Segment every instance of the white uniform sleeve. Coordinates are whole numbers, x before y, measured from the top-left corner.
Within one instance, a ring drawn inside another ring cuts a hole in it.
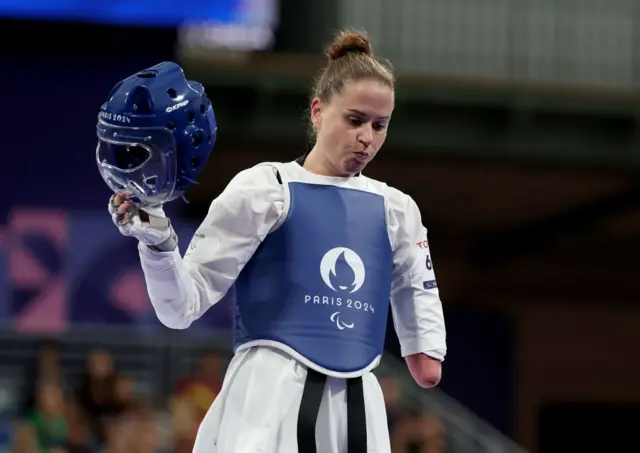
[[[183,259],[178,250],[171,252],[154,252],[143,244],[139,245],[140,257],[150,299],[158,318],[165,326],[175,329],[184,329],[204,314],[206,310],[221,300],[233,284],[241,271],[264,238],[278,221],[283,211],[283,189],[276,176],[276,169],[269,165],[261,165],[241,172],[232,180],[220,196],[213,201],[206,217],[196,232]]]
[[[399,339],[403,358],[411,354],[422,353],[439,360],[444,360],[446,353],[446,333],[442,306],[436,282],[431,255],[427,239],[427,229],[423,226],[418,206],[413,199],[405,194],[394,190],[389,200],[391,210],[389,222],[390,231],[394,248],[393,253],[394,265],[391,292],[391,304],[395,329]]]

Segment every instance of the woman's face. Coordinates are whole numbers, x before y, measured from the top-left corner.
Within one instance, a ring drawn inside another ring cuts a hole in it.
[[[331,176],[348,176],[361,172],[368,163],[374,158],[386,139],[390,118],[394,108],[394,92],[390,87],[375,80],[363,80],[347,83],[341,93],[334,95],[327,104],[317,98],[312,101],[311,110],[311,118],[317,136],[316,147],[334,174]]]

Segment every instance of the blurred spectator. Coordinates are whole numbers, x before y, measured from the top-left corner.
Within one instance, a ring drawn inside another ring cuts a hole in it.
[[[67,444],[68,426],[65,414],[65,404],[63,394],[61,389],[57,383],[45,381],[39,385],[36,397],[36,407],[29,416],[28,420],[34,430],[39,451],[44,452],[48,452],[52,448]]]
[[[424,414],[421,409],[415,406],[407,408],[402,403],[402,393],[397,380],[390,376],[378,376],[379,381],[384,397],[392,449],[392,453],[444,453],[443,436],[443,425],[436,416]]]
[[[97,450],[101,453],[131,453],[126,450],[128,450],[129,434],[125,429],[126,425],[125,419],[114,419],[105,424],[105,444],[102,449]]]
[[[38,444],[35,429],[29,422],[21,422],[16,425],[13,434],[11,449],[11,453],[38,453]]]
[[[171,422],[173,434],[173,453],[190,453],[193,449],[195,438],[200,421],[197,416],[197,414],[192,405],[186,399],[177,399],[172,402],[171,414],[172,418]]]
[[[175,388],[174,394],[177,399],[186,400],[196,409],[199,418],[202,419],[215,399],[221,388],[223,372],[222,361],[221,357],[214,352],[208,351],[202,355],[197,369],[195,373],[179,380]]]
[[[401,411],[400,391],[399,386],[396,380],[389,376],[381,376],[378,378],[382,390],[386,409],[389,432],[392,432],[398,419],[399,419]]]
[[[106,447],[103,453],[166,453],[162,447],[158,433],[158,427],[156,423],[152,412],[145,408],[138,407],[130,412],[125,416],[114,419],[108,426],[108,431]]]
[[[221,356],[209,350],[202,356],[196,373],[179,380],[175,387],[171,410],[174,433],[174,453],[191,453],[196,432],[201,421],[218,394],[222,385],[222,378],[224,371]]]
[[[28,369],[25,381],[25,387],[24,396],[21,403],[21,414],[26,417],[34,409],[36,402],[36,393],[40,383],[44,380],[55,383],[65,392],[66,388],[60,361],[58,344],[52,341],[45,341],[40,345],[36,359],[32,366]]]
[[[83,410],[78,406],[70,403],[67,413],[68,429],[69,427],[67,449],[68,453],[91,453],[91,432],[89,424]]]
[[[117,376],[113,360],[109,353],[103,350],[95,350],[90,355],[87,362],[87,371],[83,377],[77,393],[77,402],[87,418],[91,433],[98,444],[102,444],[106,438],[106,424],[108,417],[112,416],[116,410],[115,401],[115,389]]]
[[[444,425],[439,418],[432,414],[426,414],[420,411],[414,409],[407,414],[396,426],[391,435],[391,449],[392,453],[445,453],[444,436]]]
[[[151,411],[145,410],[139,410],[130,421],[130,432],[134,434],[131,438],[129,446],[128,453],[165,453],[161,445],[158,431],[158,427]]]
[[[114,385],[114,389],[112,405],[110,415],[118,417],[127,415],[136,408],[135,389],[134,380],[129,376],[122,373],[118,373]]]

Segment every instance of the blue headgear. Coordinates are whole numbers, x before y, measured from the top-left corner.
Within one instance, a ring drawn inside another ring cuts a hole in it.
[[[160,205],[180,197],[197,176],[205,164],[216,140],[217,125],[211,104],[199,82],[187,81],[180,66],[172,62],[163,62],[126,78],[113,87],[106,102],[101,106],[97,126],[98,143],[96,157],[99,170],[104,180],[114,192],[130,191],[146,205]]]

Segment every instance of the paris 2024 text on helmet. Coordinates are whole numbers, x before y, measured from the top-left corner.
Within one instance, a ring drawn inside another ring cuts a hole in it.
[[[98,143],[96,153],[98,168],[104,180],[114,192],[129,191],[146,206],[157,206],[179,198],[195,180],[207,161],[216,141],[217,125],[211,103],[200,83],[187,80],[181,67],[174,62],[163,62],[133,75],[121,81],[112,88],[105,103],[101,106],[97,126]]]

